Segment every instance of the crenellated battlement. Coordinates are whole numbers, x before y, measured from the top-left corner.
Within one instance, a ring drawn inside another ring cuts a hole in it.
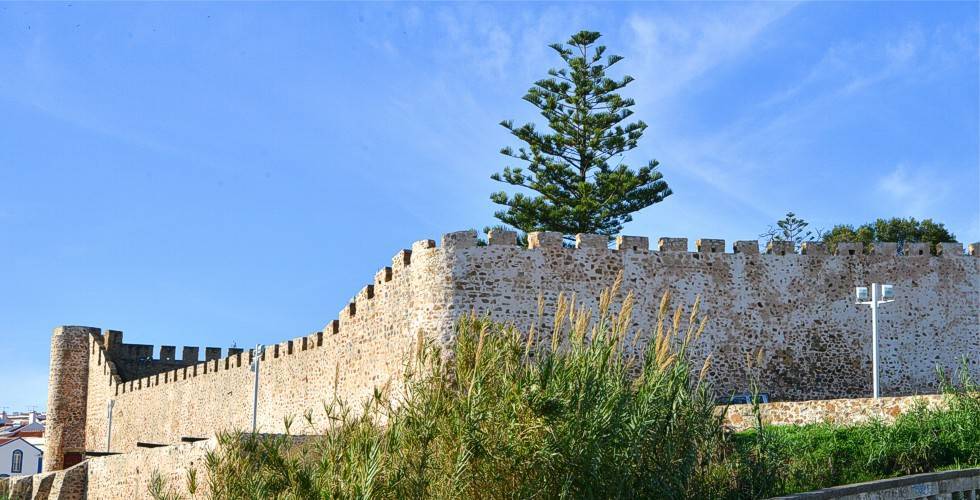
[[[122,381],[130,381],[168,371],[173,369],[192,365],[199,362],[200,347],[194,346],[182,346],[180,359],[176,357],[177,347],[172,345],[162,345],[158,347],[150,344],[142,344],[124,343],[122,331],[105,329],[97,336],[97,341],[102,348],[107,358],[112,360],[114,367],[114,372]],[[231,355],[243,349],[232,347],[225,350],[219,347],[204,347],[204,360],[208,361],[221,358],[223,351]]]
[[[677,306],[689,306],[700,296],[702,310],[710,319],[700,342],[689,351],[696,358],[713,357],[707,377],[719,393],[747,390],[746,354],[763,351],[759,377],[765,391],[782,400],[861,396],[866,393],[868,366],[867,311],[853,303],[853,287],[875,282],[895,284],[896,302],[880,311],[882,372],[881,383],[887,395],[934,391],[936,363],[949,368],[966,353],[980,353],[980,337],[975,321],[980,309],[974,299],[980,291],[980,243],[970,244],[965,254],[961,242],[941,243],[933,256],[927,243],[839,243],[832,249],[820,242],[791,243],[774,241],[761,250],[758,240],[697,239],[658,237],[654,249],[648,236],[577,234],[572,245],[560,232],[528,233],[526,246],[518,245],[517,232],[496,230],[489,233],[485,244],[470,230],[444,234],[439,240],[423,239],[398,252],[367,281],[320,331],[267,345],[261,355],[262,382],[259,387],[259,429],[280,433],[284,416],[326,418],[323,406],[335,396],[355,404],[380,389],[397,391],[406,360],[424,338],[447,350],[454,349],[454,325],[460,314],[475,312],[523,329],[550,320],[548,306],[540,317],[538,303],[553,304],[561,292],[576,296],[584,308],[596,307],[596,294],[623,275],[623,289],[635,292],[634,328],[645,336],[654,329],[660,297],[668,290]],[[81,371],[81,361],[73,355],[78,338],[89,338],[90,351],[86,351],[88,388],[78,403],[85,407],[85,449],[98,449],[107,441],[106,401],[114,400],[113,449],[132,449],[137,441],[168,444],[186,436],[206,436],[223,429],[245,429],[250,425],[254,375],[248,368],[258,354],[251,349],[210,347],[202,347],[124,343],[122,331],[59,326],[52,344],[52,380]],[[60,437],[65,456],[79,451],[78,443]],[[51,397],[70,399],[79,392],[67,385]],[[969,361],[972,372],[980,377],[979,354]],[[61,412],[62,420],[77,428],[67,416],[78,413],[71,407]],[[641,336],[636,347],[642,352],[647,337]]]
[[[182,346],[180,359],[176,357],[176,346],[123,343],[123,331],[105,329],[100,337],[111,375],[117,378],[117,393],[130,392],[220,371],[250,366],[254,356],[253,349],[206,347],[203,360],[199,359],[200,346]],[[432,238],[413,242],[410,250],[401,250],[393,256],[391,266],[382,267],[375,275],[373,282],[362,287],[338,314],[338,318],[329,322],[320,332],[269,345],[262,357],[263,361],[285,359],[293,354],[324,346],[324,338],[342,337],[346,332],[342,325],[350,323],[376,296],[380,289],[404,276],[412,264],[412,256],[428,252],[453,252],[480,248],[476,231],[469,230],[443,234],[439,247]],[[556,249],[567,252],[582,251],[629,252],[645,254],[710,254],[751,256],[760,254],[758,240],[742,240],[734,242],[729,250],[724,239],[702,238],[696,240],[694,252],[689,250],[687,238],[669,237],[658,238],[658,249],[651,251],[648,237],[622,235],[615,238],[611,247],[609,237],[595,234],[576,234],[574,246],[564,246],[562,234],[554,232],[533,232],[528,234],[528,244],[525,250]],[[862,243],[839,242],[833,255],[821,242],[804,242],[798,252],[793,242],[774,241],[767,244],[765,256],[799,256],[826,258],[866,256],[909,257],[944,257],[980,256],[980,243],[969,244],[969,254],[964,254],[962,242],[945,242],[938,245],[938,255],[930,255],[928,243],[906,243],[900,255],[898,243],[879,242],[866,249]],[[489,233],[488,247],[518,247],[517,232],[497,230]]]
[[[93,344],[93,353],[105,374],[111,378],[115,395],[130,393],[212,374],[249,367],[255,359],[254,349],[205,347],[203,360],[199,359],[200,346],[182,346],[180,359],[176,358],[177,346],[124,343],[122,330],[104,330]],[[325,342],[342,342],[347,329],[341,325],[349,324],[357,318],[358,311],[367,308],[375,297],[376,288],[386,286],[394,280],[405,279],[412,263],[412,254],[475,246],[475,233],[449,233],[442,241],[442,248],[437,248],[435,240],[417,240],[409,250],[401,250],[392,257],[392,265],[382,267],[375,275],[373,282],[362,287],[338,314],[338,319],[332,320],[321,330],[308,335],[267,345],[261,356],[261,362],[287,361],[295,354],[324,347]]]
[[[215,347],[205,349],[205,357],[203,361],[198,359],[198,347],[187,346],[183,348],[184,358],[178,361],[160,358],[151,361],[161,362],[155,366],[160,370],[134,378],[114,377],[114,393],[118,395],[178,382],[224,371],[246,368],[252,365],[256,355],[254,349],[228,348],[222,357],[222,349]],[[262,362],[284,359],[293,354],[322,347],[324,332],[315,332],[308,335],[266,346],[261,355]],[[101,350],[105,363],[105,373],[115,375],[118,362],[111,353]],[[167,354],[176,348],[172,346],[160,346]],[[175,361],[176,365],[164,363],[168,361]],[[97,364],[103,365],[101,356]]]
[[[930,256],[929,243],[918,243],[876,242],[866,248],[862,242],[842,242],[837,244],[834,252],[830,252],[826,244],[819,242],[804,242],[798,250],[792,242],[782,241],[767,242],[765,254],[774,255],[844,256],[865,255],[896,256]],[[555,232],[533,232],[528,234],[528,249],[555,248],[645,252],[651,252],[648,237],[618,235],[612,240],[604,235],[576,233],[574,246],[565,246],[563,234]],[[738,240],[728,249],[725,239],[700,238],[696,240],[693,252],[689,248],[689,238],[675,237],[659,237],[656,250],[651,253],[712,253],[759,254],[760,242],[756,240]],[[479,246],[476,231],[470,230],[443,234],[441,247],[436,247],[435,240],[420,240],[413,245],[413,250],[437,248],[441,250],[450,251]],[[963,244],[958,242],[942,242],[937,245],[937,256],[980,256],[980,243],[971,243],[965,253]],[[488,234],[488,246],[518,246],[516,232],[497,230]]]
[[[180,359],[176,359],[176,346],[163,345],[157,350],[153,345],[123,343],[123,331],[105,330],[101,336],[111,373],[118,378],[117,393],[125,393],[222,371],[250,366],[254,358],[253,349],[229,348],[224,351],[217,347],[206,347],[203,361],[199,359],[200,347],[183,345]],[[414,242],[409,250],[401,250],[392,257],[392,266],[386,266],[377,271],[371,284],[364,285],[337,315],[338,319],[330,321],[323,329],[310,335],[269,345],[262,357],[262,361],[284,359],[294,354],[324,346],[324,340],[347,333],[342,326],[354,320],[362,309],[369,306],[379,289],[404,276],[412,264],[412,256],[428,252],[453,252],[480,248],[477,233],[473,230],[445,233],[437,247],[436,240],[426,239]],[[742,240],[734,242],[729,250],[724,239],[702,238],[696,240],[694,252],[690,251],[687,238],[669,237],[658,238],[658,249],[651,251],[648,237],[622,235],[615,238],[611,247],[609,236],[593,234],[576,234],[574,246],[565,246],[562,234],[554,232],[533,232],[528,234],[528,246],[522,250],[559,249],[566,252],[586,251],[627,252],[651,254],[709,254],[753,256],[761,254],[758,240]],[[818,242],[804,242],[798,252],[793,242],[774,241],[767,244],[765,256],[800,256],[825,258],[866,256],[911,257],[943,257],[980,256],[980,242],[969,245],[969,254],[964,254],[962,242],[947,242],[938,244],[939,255],[930,255],[928,243],[906,243],[900,255],[898,243],[879,242],[866,249],[862,243],[841,242],[836,245],[836,252],[830,253],[825,244]],[[496,230],[488,235],[488,247],[518,247],[517,232]]]

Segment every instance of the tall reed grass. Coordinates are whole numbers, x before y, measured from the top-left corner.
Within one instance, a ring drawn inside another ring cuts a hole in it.
[[[691,366],[685,353],[706,325],[695,304],[687,314],[680,308],[670,311],[668,294],[661,301],[658,325],[644,357],[637,355],[637,332],[630,329],[633,301],[631,293],[620,301],[619,280],[614,287],[601,293],[596,313],[577,305],[574,297],[558,296],[553,324],[524,332],[471,315],[458,320],[454,357],[446,361],[435,348],[421,341],[405,375],[403,397],[393,398],[383,390],[362,407],[355,409],[336,398],[326,407],[330,422],[305,421],[303,425],[323,425],[323,435],[296,446],[286,437],[261,438],[248,435],[224,435],[220,452],[208,458],[211,493],[218,498],[680,498],[710,495],[707,466],[723,427],[703,378],[707,365]]]
[[[595,313],[580,306],[574,297],[559,295],[551,323],[522,331],[472,315],[459,319],[452,357],[420,339],[398,391],[378,390],[368,402],[354,407],[335,396],[324,406],[329,420],[318,423],[309,412],[300,423],[288,418],[284,423],[287,432],[296,425],[310,426],[321,435],[300,441],[289,436],[221,435],[219,449],[207,457],[207,484],[214,499],[404,498],[756,498],[947,466],[980,465],[980,399],[971,383],[953,393],[948,410],[918,408],[889,426],[878,422],[854,427],[813,426],[790,428],[763,426],[757,408],[757,429],[737,434],[726,433],[705,376],[710,360],[694,367],[686,355],[706,325],[697,301],[688,311],[671,307],[669,294],[660,301],[657,325],[643,351],[631,323],[634,296],[622,293],[617,285],[601,293]]]

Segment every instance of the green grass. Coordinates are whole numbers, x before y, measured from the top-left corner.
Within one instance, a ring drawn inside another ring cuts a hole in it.
[[[758,485],[763,494],[783,494],[813,490],[826,487],[918,473],[980,466],[980,396],[969,380],[964,379],[958,389],[947,387],[948,408],[932,409],[922,404],[901,415],[891,425],[876,420],[862,425],[842,426],[823,424],[800,426],[767,426],[733,435],[726,460],[747,469],[760,454],[771,465],[768,478],[769,486]],[[743,474],[742,483],[748,482],[748,474]]]
[[[667,295],[660,304],[659,325],[646,352],[639,356],[635,348],[638,332],[630,331],[632,299],[628,294],[619,307],[613,305],[619,287],[603,292],[597,314],[574,307],[574,299],[558,298],[554,324],[522,332],[475,317],[462,318],[456,329],[457,344],[452,360],[422,341],[407,367],[403,387],[396,395],[382,390],[362,406],[352,407],[335,397],[325,407],[330,421],[316,423],[308,413],[302,423],[322,430],[322,435],[298,443],[288,436],[262,437],[246,434],[223,434],[218,450],[207,457],[207,482],[214,498],[754,498],[923,471],[980,464],[980,397],[969,390],[954,393],[948,410],[917,408],[891,425],[877,423],[848,427],[821,425],[798,427],[761,426],[739,434],[725,433],[708,385],[702,382],[706,366],[691,366],[686,357],[687,346],[698,338],[705,324],[695,305],[685,317],[680,309],[669,315]]]

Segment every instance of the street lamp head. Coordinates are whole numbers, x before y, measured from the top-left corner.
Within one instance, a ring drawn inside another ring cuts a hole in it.
[[[888,300],[894,298],[894,290],[893,285],[889,284],[883,284],[881,289],[882,293],[882,298]]]
[[[869,297],[868,287],[856,287],[855,292],[857,301],[868,301]]]

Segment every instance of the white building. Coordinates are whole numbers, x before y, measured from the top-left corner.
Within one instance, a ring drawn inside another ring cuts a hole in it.
[[[41,472],[42,462],[42,450],[28,442],[23,438],[17,438],[0,438],[0,477],[26,475],[36,474]]]
[[[11,438],[23,438],[30,443],[40,449],[44,449],[44,433],[45,427],[43,423],[45,416],[32,411],[31,412],[20,414],[9,415],[4,412],[0,412],[0,439]]]

